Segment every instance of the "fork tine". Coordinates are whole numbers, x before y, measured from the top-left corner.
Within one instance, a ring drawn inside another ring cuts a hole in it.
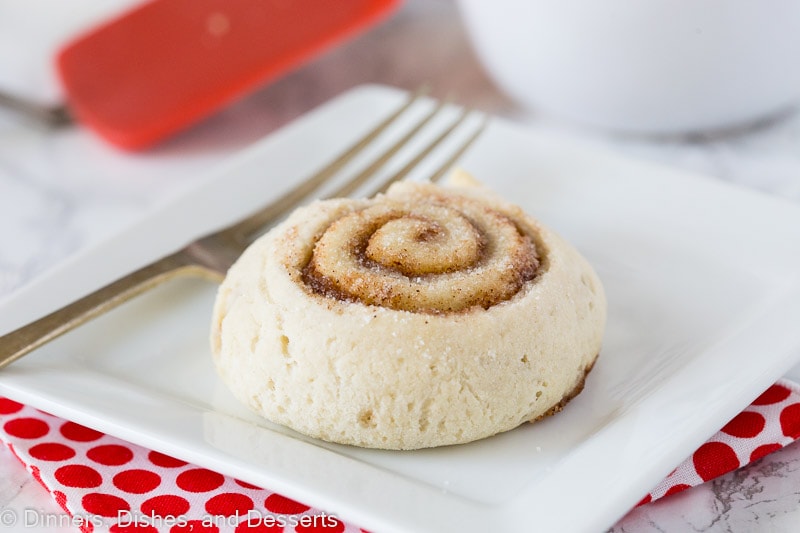
[[[296,186],[268,205],[248,217],[224,230],[239,241],[246,242],[254,237],[266,224],[287,213],[306,197],[321,186],[340,170],[405,112],[422,96],[427,92],[427,87],[423,86],[410,95],[406,101],[395,111],[341,154],[332,162],[321,170]]]
[[[202,238],[173,253],[144,266],[37,320],[0,337],[0,368],[67,332],[154,287],[181,275],[198,275],[220,280],[247,243],[246,239],[252,237],[267,223],[288,211],[342,168],[366,146],[376,138],[422,95],[424,91],[416,91],[404,104],[329,165],[304,182],[296,186],[278,200],[240,222]],[[438,113],[444,104],[440,103],[409,132],[386,153],[381,156],[360,176],[349,183],[344,191],[349,194],[386,162]],[[466,111],[398,172],[385,181],[381,190],[406,175],[465,120],[470,112]],[[486,124],[485,120],[480,126],[431,177],[432,182],[438,180],[456,160],[479,136]]]
[[[448,169],[450,169],[463,154],[477,139],[483,132],[488,124],[489,120],[488,116],[485,115],[480,125],[454,152],[429,178],[430,182],[437,183],[441,179]]]
[[[434,108],[421,119],[401,138],[397,141],[388,149],[379,156],[362,171],[329,195],[329,198],[336,198],[349,196],[360,186],[373,176],[382,167],[443,109],[446,103],[441,100]]]
[[[405,166],[399,171],[393,175],[385,179],[373,192],[371,196],[386,192],[391,184],[402,179],[422,161],[427,155],[450,135],[473,111],[469,109],[464,109],[456,120],[453,121],[437,138],[432,141],[425,147]],[[474,143],[484,130],[488,122],[488,118],[484,116],[484,119],[475,131],[457,147],[453,153],[427,180],[435,183],[439,181],[444,174],[451,168],[465,151]]]

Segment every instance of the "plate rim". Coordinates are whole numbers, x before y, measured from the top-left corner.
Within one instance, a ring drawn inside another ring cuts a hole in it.
[[[77,406],[61,405],[53,397],[31,388],[15,386],[14,379],[0,372],[0,393],[56,415],[78,422],[141,445],[187,459],[186,449],[161,446],[155,437],[114,427],[108,432],[108,421],[78,410]],[[288,128],[302,128],[310,119],[350,99],[369,97],[395,101],[406,93],[395,89],[369,85],[351,90],[331,101],[297,121],[268,136],[243,152],[232,157],[221,169],[211,173],[183,196],[174,200],[179,203],[196,191],[206,187],[237,166],[241,160],[258,154],[265,142],[270,142]],[[457,511],[461,520],[468,526],[509,525],[509,532],[514,525],[508,521],[530,511],[519,505],[530,501],[521,496],[509,506],[479,506],[480,513],[470,511],[470,506],[454,505],[452,497],[443,494],[441,498],[431,496],[431,502]],[[8,308],[36,292],[37,288],[69,275],[70,270],[100,253],[120,237],[116,234],[76,254],[56,268],[0,301],[0,310]],[[351,502],[346,505],[346,520],[355,522],[362,526],[387,531],[419,531],[418,526],[430,526],[430,522],[401,525],[387,522],[371,513],[358,508]],[[736,192],[732,194],[772,201],[776,199],[781,206],[787,208],[800,220],[800,207],[783,198],[771,196],[738,186],[709,180],[708,186]],[[771,372],[751,380],[754,398],[756,394],[755,390],[774,381],[772,374],[786,371],[791,365],[787,357],[785,369],[773,368]],[[193,462],[206,466],[212,462],[219,471],[227,469],[205,453],[187,455]],[[149,218],[143,218],[120,233],[135,232],[147,225]],[[692,174],[649,163],[636,162],[643,165],[668,171],[677,175],[688,176]],[[239,475],[228,473],[246,481],[253,479],[240,464],[233,468]],[[603,514],[605,521],[616,518],[621,504],[617,503],[612,510]],[[301,496],[310,503],[328,501],[314,494]],[[291,497],[299,491],[297,487],[286,486],[282,490],[269,488],[281,492],[289,492]],[[795,340],[786,339],[787,345],[800,346],[800,332]],[[800,282],[791,287],[792,295],[800,295]],[[587,529],[597,522],[576,524],[579,530]],[[172,207],[168,204],[159,206],[158,213],[164,213]],[[630,160],[614,154],[607,154],[611,158],[625,162]],[[588,149],[590,157],[599,150]],[[516,129],[523,130],[519,125],[511,125]],[[314,504],[320,508],[327,505]],[[157,216],[150,212],[149,217]]]

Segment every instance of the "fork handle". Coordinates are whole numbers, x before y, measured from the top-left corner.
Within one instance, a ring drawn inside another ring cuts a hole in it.
[[[0,337],[0,369],[35,349],[40,347],[63,334],[108,311],[144,292],[178,276],[192,274],[198,274],[204,276],[214,276],[207,268],[199,265],[184,251],[178,251],[139,269],[33,322]]]

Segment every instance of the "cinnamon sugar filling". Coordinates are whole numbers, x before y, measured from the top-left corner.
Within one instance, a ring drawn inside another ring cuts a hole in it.
[[[345,215],[331,223],[315,241],[310,259],[302,269],[302,280],[311,291],[325,297],[406,311],[439,314],[460,312],[477,307],[487,308],[510,299],[528,282],[535,278],[541,262],[534,241],[508,216],[467,197],[434,197],[429,199],[391,200],[384,198],[363,209]]]

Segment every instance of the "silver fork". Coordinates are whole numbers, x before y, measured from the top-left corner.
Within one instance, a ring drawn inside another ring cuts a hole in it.
[[[196,276],[219,282],[223,279],[228,269],[244,250],[265,228],[274,223],[331,179],[347,164],[394,123],[419,99],[424,91],[417,91],[396,110],[319,172],[304,181],[273,202],[239,222],[203,237],[174,252],[155,261],[33,322],[0,337],[0,369],[63,334],[101,315],[140,294],[177,277]],[[431,121],[446,105],[441,101],[405,134],[364,169],[327,197],[347,197],[364,184]],[[383,192],[394,182],[403,178],[461,125],[472,111],[465,110],[425,146],[401,169],[378,184],[373,193]],[[456,147],[447,159],[428,179],[438,181],[484,130],[487,122],[485,118],[480,125]]]

